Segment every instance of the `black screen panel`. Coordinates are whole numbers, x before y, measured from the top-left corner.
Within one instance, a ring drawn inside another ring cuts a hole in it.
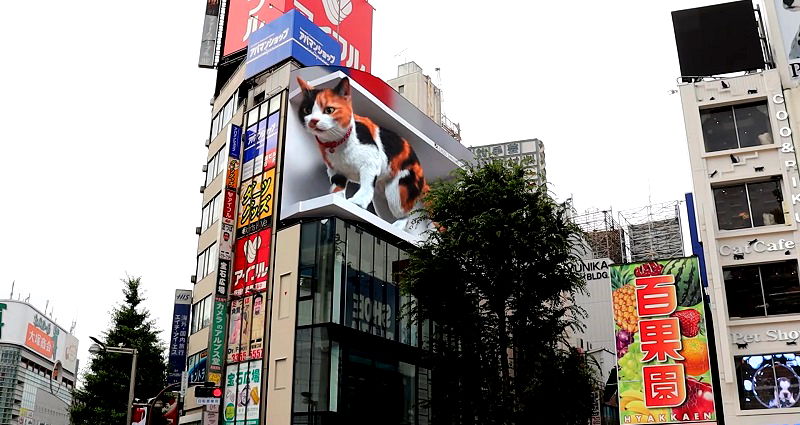
[[[753,5],[750,0],[733,2],[672,12],[673,23],[681,71],[681,76],[708,76],[743,71],[747,71],[764,68],[764,62]]]

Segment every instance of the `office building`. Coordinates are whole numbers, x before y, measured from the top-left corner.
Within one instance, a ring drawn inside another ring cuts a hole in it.
[[[528,139],[524,140],[469,147],[478,161],[491,158],[509,159],[522,163],[526,171],[526,178],[533,184],[540,186],[546,185],[545,151],[543,142],[538,139]]]
[[[48,317],[27,302],[11,300],[0,300],[0,423],[7,424],[37,425],[41,424],[70,425],[68,409],[72,401],[72,391],[75,385],[78,368],[78,339],[59,326]]]
[[[326,172],[325,156],[341,152],[340,144],[321,147],[299,116],[310,112],[303,105],[305,85],[351,94],[353,111],[406,138],[417,155],[427,179],[446,178],[461,160],[470,160],[470,152],[439,125],[384,82],[368,73],[372,7],[364,1],[354,1],[349,15],[329,15],[328,2],[298,1],[274,5],[285,14],[264,10],[258,13],[258,23],[241,50],[230,51],[230,42],[217,49],[217,84],[214,91],[205,175],[198,243],[187,364],[190,381],[213,381],[225,391],[220,406],[200,406],[189,390],[180,424],[421,424],[428,424],[429,374],[424,362],[429,323],[411,323],[401,312],[413,300],[401,294],[397,285],[409,247],[420,239],[420,228],[398,225],[382,189],[385,182],[376,180],[376,195],[366,210],[350,200],[360,186],[351,181],[342,192],[331,194],[331,179]],[[248,28],[246,13],[242,22],[234,20],[244,3],[232,1],[219,11],[228,34]],[[283,33],[292,34],[284,49],[270,49],[274,35]],[[209,61],[213,50],[204,38],[202,61]]]

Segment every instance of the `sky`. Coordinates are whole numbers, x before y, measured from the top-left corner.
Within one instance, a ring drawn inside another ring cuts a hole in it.
[[[191,289],[190,275],[194,274],[203,179],[215,72],[197,67],[205,2],[158,2],[158,7],[121,2],[90,2],[82,8],[70,1],[11,1],[3,7],[6,19],[0,29],[4,44],[2,98],[0,105],[3,133],[0,179],[4,201],[0,213],[0,298],[21,295],[39,309],[52,308],[52,317],[67,330],[75,320],[82,367],[88,365],[89,336],[98,336],[110,326],[110,310],[122,301],[122,278],[140,275],[148,309],[168,342],[174,289]],[[395,76],[397,64],[413,59],[444,89],[444,112],[462,127],[463,142],[468,146],[539,137],[545,144],[549,188],[561,199],[572,196],[579,213],[590,208],[623,210],[663,201],[680,200],[692,186],[679,96],[672,93],[679,71],[669,11],[722,2],[697,0],[586,2],[486,2],[398,0],[372,0],[374,12],[372,73],[387,80]]]

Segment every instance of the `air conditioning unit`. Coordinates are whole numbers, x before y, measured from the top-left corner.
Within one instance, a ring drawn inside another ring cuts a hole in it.
[[[207,139],[205,142],[205,147],[209,147],[210,145],[210,141],[211,143],[210,139]]]
[[[202,168],[202,172],[204,172],[204,173],[208,171],[208,165],[206,164],[207,165],[203,165]]]
[[[196,284],[197,280],[197,279],[196,275],[192,275],[190,278],[191,283]]]
[[[201,185],[200,188],[200,193],[204,193],[204,190],[205,192],[206,186],[205,185]]]
[[[200,227],[196,227],[195,231],[197,235],[200,235],[202,232],[202,228]]]

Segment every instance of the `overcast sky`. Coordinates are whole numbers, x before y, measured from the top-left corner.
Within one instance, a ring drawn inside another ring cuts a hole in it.
[[[120,278],[142,276],[148,307],[168,340],[174,288],[191,289],[189,278],[194,273],[197,238],[193,229],[200,225],[202,166],[205,162],[214,72],[196,67],[205,2],[70,2],[46,0],[6,2],[0,32],[3,41],[2,132],[0,267],[0,298],[8,297],[14,280],[16,289],[42,311],[48,299],[59,324],[67,328],[76,319],[82,366],[87,365],[89,335],[98,335],[109,326],[108,311],[122,299]],[[432,0],[370,0],[374,7],[373,74],[388,80],[396,75],[397,64],[413,59],[438,82],[434,68],[440,67],[445,113],[461,125],[465,144],[474,145],[537,137],[545,143],[548,179],[560,199],[573,195],[579,211],[591,208],[622,210],[655,202],[683,199],[691,184],[679,96],[669,94],[679,73],[669,11],[721,2],[684,0],[581,2],[475,2]]]

